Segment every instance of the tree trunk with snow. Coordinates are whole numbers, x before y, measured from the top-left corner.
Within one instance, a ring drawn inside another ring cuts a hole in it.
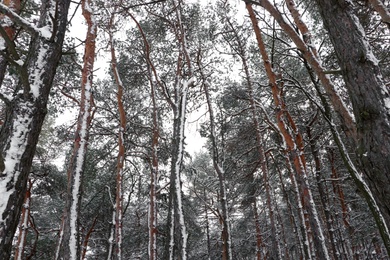
[[[301,230],[297,227],[299,227],[298,221],[296,217],[296,214],[294,214],[293,207],[290,197],[288,195],[282,174],[281,170],[277,167],[278,176],[279,178],[279,182],[283,197],[284,198],[287,205],[289,216],[290,223],[292,227],[292,229],[295,235],[295,238],[298,244],[298,248],[299,252],[298,253],[303,256],[305,255],[305,251],[304,240],[306,241],[305,237],[304,239],[305,234],[302,235],[302,234]],[[274,164],[277,165],[277,164],[273,155],[271,153],[271,157]],[[296,183],[293,180],[292,183]],[[298,211],[302,210],[298,208]]]
[[[277,259],[281,259],[281,250],[279,242],[280,238],[274,214],[274,206],[272,202],[271,195],[271,189],[268,177],[269,174],[266,160],[264,148],[262,135],[260,130],[260,126],[258,118],[258,113],[256,105],[255,97],[252,80],[249,70],[247,54],[246,48],[245,44],[239,35],[236,28],[232,24],[229,17],[227,15],[225,18],[232,34],[233,34],[233,38],[237,47],[233,49],[238,55],[241,59],[243,69],[244,73],[244,78],[249,96],[250,112],[251,110],[253,125],[254,125],[257,150],[259,154],[260,165],[260,169],[263,175],[263,180],[265,188],[266,198],[266,203],[268,210],[270,223],[271,233],[271,238],[272,244],[270,252],[271,252],[271,258],[273,257]],[[258,211],[256,203],[253,204],[254,210]]]
[[[292,14],[297,26],[304,36],[303,40],[293,27],[284,19],[282,15],[269,0],[255,1],[247,0],[243,0],[248,5],[253,4],[261,6],[271,14],[282,29],[289,36],[317,76],[329,98],[335,111],[338,115],[342,123],[341,125],[346,136],[350,139],[351,143],[356,142],[356,127],[355,122],[346,105],[338,93],[334,84],[326,73],[317,55],[317,52],[310,40],[310,33],[301,18],[298,12],[295,8],[295,5],[290,4],[295,2],[291,1],[287,1],[288,6]]]
[[[319,152],[319,148],[317,148],[317,141],[318,137],[313,136],[312,129],[313,125],[317,119],[318,115],[318,110],[317,112],[306,126],[306,131],[310,146],[310,150],[312,154],[314,162],[315,170],[315,175],[321,204],[321,208],[322,208],[325,216],[326,222],[327,231],[329,238],[329,243],[331,246],[334,259],[337,259],[340,253],[337,248],[335,230],[333,222],[333,219],[331,215],[331,209],[329,204],[326,198],[327,194],[324,185],[324,179],[322,175],[322,166]]]
[[[374,9],[381,17],[383,22],[386,23],[389,28],[390,28],[390,12],[388,8],[385,5],[382,0],[368,0],[369,3]]]
[[[220,157],[218,149],[214,123],[215,121],[213,109],[209,91],[209,87],[202,70],[202,65],[198,59],[198,61],[201,75],[205,94],[207,103],[210,122],[210,137],[212,144],[212,153],[213,165],[218,177],[219,183],[220,202],[220,206],[222,210],[221,222],[222,222],[222,260],[228,260],[232,259],[232,246],[230,226],[230,220],[228,207],[226,186],[225,179],[225,174]]]
[[[89,131],[92,118],[93,105],[92,84],[94,60],[95,60],[95,42],[97,29],[94,18],[90,0],[82,0],[82,10],[88,26],[85,44],[84,59],[84,64],[82,72],[81,89],[81,95],[80,108],[78,117],[77,128],[75,134],[74,147],[67,171],[68,177],[68,185],[64,212],[56,256],[56,259],[64,259],[68,260],[80,258],[79,218],[80,205],[81,199],[81,187],[83,175],[83,170],[87,151],[87,147],[89,136]]]
[[[149,260],[153,260],[157,259],[157,203],[156,198],[158,174],[158,154],[159,136],[158,109],[156,99],[156,90],[155,85],[152,80],[150,83],[151,88],[152,108],[152,118],[153,122],[152,141],[152,156],[150,166],[151,164],[150,184],[149,199],[150,197],[149,206]],[[151,73],[148,74],[151,76]]]
[[[125,155],[124,135],[126,127],[126,115],[123,102],[123,93],[124,87],[120,76],[117,67],[117,60],[116,55],[115,44],[113,34],[114,13],[113,13],[110,20],[109,29],[109,41],[111,56],[111,64],[112,70],[117,87],[117,95],[118,111],[120,120],[119,124],[118,143],[117,168],[116,166],[116,192],[115,211],[116,209],[115,218],[115,234],[116,248],[115,259],[119,260],[122,259],[122,228],[123,206],[123,194],[122,190],[123,174]]]
[[[175,259],[175,255],[179,259],[186,259],[187,255],[187,239],[188,235],[186,229],[184,218],[181,181],[181,168],[183,163],[184,147],[184,135],[185,117],[188,89],[188,82],[185,80],[178,77],[176,81],[176,92],[174,113],[173,134],[171,158],[170,189],[168,220],[168,227],[169,227],[167,239],[169,242],[167,259]]]
[[[182,22],[182,2],[173,0],[173,11],[176,15],[175,27],[173,28],[179,48],[179,52],[177,60],[177,68],[175,78],[173,85],[173,99],[171,99],[164,88],[161,84],[163,94],[173,111],[173,133],[171,149],[170,184],[169,206],[168,210],[166,246],[164,252],[164,259],[174,259],[187,260],[187,244],[188,234],[186,228],[183,209],[183,205],[181,181],[181,172],[183,163],[184,149],[184,134],[186,115],[188,92],[190,87],[194,84],[193,71],[189,53],[187,48],[186,31],[185,26]]]
[[[14,259],[17,260],[22,260],[23,258],[27,235],[29,223],[30,215],[31,195],[31,191],[33,183],[31,180],[29,180],[22,210],[21,219],[19,229],[18,241],[17,242],[15,251],[15,255]]]
[[[278,229],[274,212],[274,207],[272,199],[271,191],[271,187],[269,181],[269,174],[265,152],[263,143],[263,139],[258,118],[258,113],[254,93],[251,77],[250,75],[246,57],[243,47],[239,43],[239,47],[242,51],[240,56],[243,63],[243,67],[249,95],[249,99],[250,107],[252,115],[252,120],[254,125],[256,136],[257,150],[259,154],[260,166],[261,171],[263,175],[263,182],[265,187],[266,201],[269,217],[270,223],[272,244],[271,251],[271,257],[274,257],[276,259],[282,259],[282,254],[280,244],[280,232]]]
[[[0,133],[0,157],[4,163],[4,168],[0,174],[0,192],[1,196],[0,207],[0,259],[9,259],[11,251],[13,237],[17,227],[27,185],[28,177],[39,136],[46,113],[46,108],[49,94],[58,63],[62,53],[62,45],[67,23],[67,16],[70,0],[59,0],[55,3],[51,1],[44,1],[41,7],[41,13],[38,27],[33,27],[24,20],[15,19],[17,14],[12,15],[12,19],[32,34],[32,39],[26,60],[23,66],[15,62],[14,66],[18,66],[20,80],[14,95],[6,101],[6,118]],[[4,12],[4,5],[0,3],[2,12]],[[52,14],[55,14],[54,20]]]
[[[359,166],[367,178],[367,182],[382,213],[388,226],[390,224],[390,160],[386,160],[390,155],[390,92],[384,83],[380,69],[378,65],[378,61],[374,56],[364,31],[358,19],[353,12],[351,1],[340,1],[333,0],[329,1],[317,1],[323,21],[333,45],[352,105],[356,121],[358,137],[358,146],[356,152]],[[385,227],[378,227],[382,229]]]
[[[323,259],[330,259],[328,252],[319,217],[314,203],[312,193],[307,178],[307,174],[306,161],[304,153],[304,148],[302,136],[301,136],[293,119],[289,113],[283,99],[281,92],[281,84],[283,84],[283,80],[273,71],[270,61],[268,57],[255,14],[250,3],[246,5],[255,32],[258,45],[264,64],[265,69],[268,77],[276,109],[276,117],[277,125],[286,147],[286,152],[294,166],[301,196],[302,205],[307,213],[306,221],[310,224],[311,229],[313,232],[313,238],[315,246],[315,251],[318,258]]]

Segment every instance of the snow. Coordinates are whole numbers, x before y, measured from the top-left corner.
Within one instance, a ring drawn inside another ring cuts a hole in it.
[[[3,37],[1,37],[0,40],[0,51],[2,51],[6,49],[6,45],[5,41]]]
[[[80,137],[80,142],[76,157],[76,166],[74,172],[74,180],[72,194],[72,199],[70,211],[70,242],[69,240],[70,258],[72,259],[76,259],[77,238],[77,234],[78,204],[78,199],[80,191],[82,170],[85,158],[85,154],[87,147],[88,123],[90,106],[89,101],[91,98],[91,83],[89,77],[85,86],[85,98],[86,102],[81,121],[81,128],[79,133]]]
[[[169,260],[173,260],[174,259],[173,255],[174,241],[174,208],[172,205],[171,210],[171,216],[170,231],[170,235],[169,252]]]
[[[28,196],[23,206],[26,210],[25,214],[24,212],[24,217],[22,220],[21,227],[21,231],[19,240],[20,240],[18,248],[18,254],[16,260],[22,260],[23,251],[24,247],[25,239],[27,231],[28,226],[29,212],[30,199]]]
[[[352,14],[352,18],[358,29],[360,34],[361,34],[362,42],[364,46],[364,50],[365,58],[370,61],[376,66],[378,66],[379,62],[375,56],[374,55],[372,51],[368,41],[364,30],[360,22],[356,16]]]
[[[109,245],[108,256],[107,254],[107,259],[111,259],[112,258],[112,254],[114,238],[114,224],[113,227],[111,229],[110,236],[108,240]],[[115,208],[115,205],[113,205],[114,209],[112,213],[112,224],[116,223],[115,222],[116,214]]]
[[[50,39],[52,35],[51,28],[48,26],[46,26],[38,29],[41,36],[47,39]]]
[[[5,212],[10,195],[15,192],[14,183],[18,178],[20,173],[18,169],[18,163],[22,160],[22,156],[25,151],[27,143],[27,134],[30,128],[31,123],[32,119],[27,115],[31,114],[30,108],[27,103],[22,103],[20,108],[20,112],[15,121],[13,128],[13,134],[10,139],[9,146],[4,157],[5,168],[3,172],[4,177],[1,177],[0,186],[0,213]],[[0,221],[0,227],[5,220],[1,218]]]
[[[94,13],[93,8],[90,4],[90,1],[85,1],[85,4],[84,9],[90,13],[91,15],[91,19],[92,25],[90,29],[90,33],[92,34],[96,34],[97,28],[97,22],[95,16],[92,14]]]
[[[176,163],[175,184],[177,200],[178,205],[179,223],[181,228],[182,242],[182,259],[184,260],[186,259],[187,235],[184,218],[181,193],[180,178],[180,169],[182,162],[183,153],[184,137],[185,114],[186,108],[187,99],[188,81],[184,80],[182,88],[182,96],[180,114],[181,118],[180,119],[180,128],[179,133],[180,137],[179,146],[178,157]]]
[[[23,61],[19,59],[20,60],[17,60],[13,61],[19,65],[19,66],[23,66],[24,64],[24,62]]]
[[[382,83],[381,91],[381,95],[383,96],[383,99],[384,105],[386,109],[388,114],[390,114],[390,94],[386,88],[386,87],[383,83],[383,81],[381,77],[377,79]]]
[[[37,61],[35,65],[35,69],[30,73],[30,82],[31,82],[30,86],[31,90],[30,91],[33,95],[33,97],[37,98],[39,97],[40,87],[42,85],[42,81],[41,78],[45,70],[44,68],[47,63],[47,61],[46,57],[48,52],[48,48],[46,44],[42,43],[41,47],[38,51],[37,57]]]
[[[16,23],[17,23],[23,26],[28,32],[32,33],[36,33],[43,37],[47,39],[50,39],[51,35],[51,32],[48,38],[47,36],[48,36],[47,32],[47,28],[38,28],[27,20],[23,18],[13,11],[13,10],[2,3],[0,3],[0,9],[5,11],[6,13],[10,13],[13,17]],[[56,6],[54,2],[53,8],[54,7]],[[51,19],[48,15],[48,18],[46,19]],[[54,14],[53,12],[53,16],[54,18]],[[8,19],[3,19],[6,20]]]

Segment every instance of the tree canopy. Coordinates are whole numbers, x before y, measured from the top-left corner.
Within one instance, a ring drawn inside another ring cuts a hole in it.
[[[333,0],[329,1],[207,0],[152,0],[148,1],[50,0],[34,1],[4,0],[0,5],[0,259],[218,259],[386,259],[390,254],[390,69],[390,3],[380,0],[361,1]]]

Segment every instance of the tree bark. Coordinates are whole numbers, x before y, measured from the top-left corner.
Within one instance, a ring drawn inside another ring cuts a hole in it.
[[[259,154],[260,165],[260,169],[263,175],[263,182],[265,187],[266,199],[266,203],[269,215],[270,224],[271,228],[271,236],[272,246],[270,251],[271,253],[271,258],[280,259],[282,258],[280,243],[280,233],[278,229],[274,212],[274,208],[273,201],[271,198],[271,187],[269,181],[269,172],[263,143],[264,143],[260,127],[257,108],[255,98],[255,94],[253,89],[253,85],[251,77],[249,70],[248,62],[245,45],[238,33],[236,29],[230,21],[230,17],[225,17],[233,35],[237,46],[234,50],[239,56],[241,59],[247,90],[249,94],[249,101],[251,114],[256,136],[256,142],[257,150]],[[256,203],[254,203],[254,207],[257,209]]]
[[[313,232],[313,238],[316,250],[316,255],[321,259],[330,259],[326,245],[319,217],[314,203],[312,194],[308,183],[307,176],[306,161],[304,151],[303,139],[296,126],[294,121],[289,113],[281,95],[281,88],[280,84],[284,84],[282,80],[278,78],[272,68],[271,63],[268,57],[258,24],[253,10],[251,4],[246,4],[247,9],[255,32],[258,45],[264,64],[265,69],[269,80],[269,84],[272,91],[274,101],[276,109],[276,118],[278,129],[283,137],[287,152],[294,166],[300,188],[302,204],[308,215],[307,221],[309,222]]]
[[[150,82],[151,88],[151,95],[153,107],[152,115],[153,121],[152,146],[151,171],[150,193],[149,222],[149,259],[153,260],[157,259],[157,203],[156,199],[158,174],[158,156],[159,134],[158,111],[156,99],[156,90],[155,85],[152,81]]]
[[[355,122],[346,105],[337,92],[336,88],[330,78],[325,72],[317,56],[317,52],[314,46],[310,42],[310,34],[307,28],[301,19],[298,12],[294,9],[294,5],[289,4],[288,6],[291,11],[299,29],[304,33],[304,39],[302,39],[293,27],[289,25],[282,15],[269,0],[254,1],[248,0],[242,0],[248,4],[253,4],[261,6],[271,14],[285,33],[289,36],[310,66],[315,72],[330,100],[336,113],[338,114],[344,132],[349,139],[351,143],[355,143],[357,138],[356,133],[356,127]]]
[[[82,11],[88,26],[84,53],[84,64],[82,72],[81,87],[81,95],[80,108],[78,117],[77,128],[75,134],[74,146],[67,171],[68,181],[67,194],[60,237],[57,250],[56,259],[62,259],[71,260],[80,258],[79,216],[81,197],[81,185],[83,177],[83,170],[87,151],[87,147],[89,136],[89,131],[93,114],[93,101],[92,88],[93,72],[95,56],[95,43],[97,28],[93,18],[93,11],[91,7],[91,0],[82,0]]]
[[[119,118],[120,118],[118,136],[118,153],[117,157],[116,178],[116,193],[115,211],[116,209],[115,218],[115,239],[116,243],[115,254],[117,260],[122,259],[122,229],[123,207],[123,194],[122,189],[123,177],[123,173],[125,157],[125,152],[124,135],[126,127],[126,113],[124,108],[123,99],[123,93],[124,87],[119,72],[117,68],[117,60],[116,55],[115,44],[113,34],[114,12],[110,18],[109,31],[109,41],[111,56],[111,64],[112,70],[117,87],[117,99]]]
[[[31,191],[33,183],[31,180],[29,180],[27,189],[24,201],[21,217],[21,223],[20,223],[18,239],[16,246],[14,259],[17,260],[22,260],[23,258],[26,241],[27,234],[30,215],[31,195]]]
[[[319,152],[317,146],[317,137],[312,136],[312,127],[316,120],[318,115],[318,110],[317,112],[307,125],[306,130],[307,136],[309,140],[310,149],[313,157],[315,168],[315,174],[321,205],[325,216],[326,222],[327,232],[329,236],[329,243],[332,249],[333,259],[337,259],[340,254],[337,249],[336,241],[335,236],[335,230],[330,210],[330,206],[326,198],[326,190],[324,186],[323,178],[322,166]]]
[[[387,225],[387,227],[381,226],[377,227],[387,234],[390,223],[390,160],[386,160],[390,155],[390,94],[388,89],[384,83],[378,62],[373,54],[365,33],[358,19],[353,12],[350,1],[329,0],[331,1],[317,1],[318,6],[326,29],[332,42],[342,73],[347,90],[352,104],[357,126],[358,146],[356,150],[358,166],[363,172],[365,176],[376,203],[379,207]],[[390,247],[386,248],[390,253]],[[389,245],[389,240],[385,244]]]
[[[202,65],[200,64],[200,60],[198,60],[199,69],[203,83],[204,90],[208,107],[209,116],[210,122],[210,137],[212,144],[212,151],[213,165],[218,177],[219,183],[220,200],[220,204],[222,211],[221,221],[222,223],[222,260],[228,260],[232,259],[232,247],[230,227],[230,221],[228,207],[226,186],[225,179],[225,174],[224,170],[221,165],[217,143],[215,131],[215,122],[214,113],[210,96],[208,84],[203,73],[202,69]]]
[[[7,103],[6,118],[0,134],[0,153],[5,167],[1,173],[0,188],[2,199],[0,206],[0,259],[9,259],[12,245],[12,241],[18,222],[27,186],[28,176],[46,112],[46,107],[53,80],[62,51],[62,46],[67,24],[67,16],[70,0],[58,0],[57,2],[49,1],[43,1],[38,28],[49,26],[52,30],[52,34],[49,38],[34,32],[26,59],[22,68],[27,73],[20,73],[21,77],[14,95]],[[52,27],[46,23],[53,20],[56,25]],[[52,13],[56,14],[55,21],[48,16]],[[23,93],[17,92],[21,89]]]

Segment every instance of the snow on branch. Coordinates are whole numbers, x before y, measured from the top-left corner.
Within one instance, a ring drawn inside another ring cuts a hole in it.
[[[45,30],[38,28],[25,19],[18,15],[18,14],[2,3],[0,3],[0,13],[2,13],[6,15],[12,20],[23,28],[29,33],[32,35],[37,34],[41,36],[46,38],[50,38],[51,35],[49,35],[48,36],[46,28]]]

